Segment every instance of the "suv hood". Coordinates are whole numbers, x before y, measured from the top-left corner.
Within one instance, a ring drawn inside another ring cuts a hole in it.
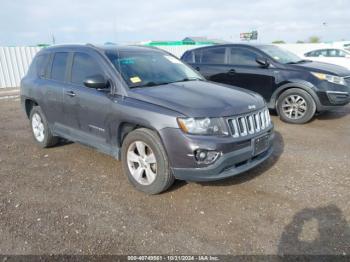
[[[332,64],[312,61],[313,62],[309,62],[298,64],[296,64],[290,65],[297,68],[302,68],[307,70],[311,72],[317,72],[335,75],[343,77],[346,76],[350,76],[350,71],[344,67]]]
[[[147,87],[131,89],[128,96],[130,97],[167,108],[189,117],[217,117],[230,116],[247,113],[261,108],[265,106],[264,99],[256,93],[243,89],[205,81],[190,81],[186,82],[181,82],[151,87]]]

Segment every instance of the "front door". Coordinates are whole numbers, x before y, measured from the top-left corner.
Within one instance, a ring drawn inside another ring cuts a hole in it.
[[[256,62],[256,58],[260,55],[250,49],[237,47],[232,47],[229,52],[228,65],[226,76],[227,83],[232,85],[251,90],[258,93],[264,97],[266,101],[269,101],[273,92],[275,85],[275,70],[271,66],[267,67],[263,67]]]
[[[103,75],[105,74],[96,54],[87,52],[78,52],[73,54],[71,65],[71,71],[69,84],[64,89],[64,121],[67,130],[74,139],[98,148],[107,146],[108,132],[108,118],[112,102],[109,95],[109,90],[99,90],[84,86],[85,79],[98,74]]]

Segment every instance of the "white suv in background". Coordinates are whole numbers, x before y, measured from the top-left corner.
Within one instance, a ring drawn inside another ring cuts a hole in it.
[[[332,48],[334,49],[321,49],[310,51],[304,54],[304,56],[311,60],[329,63],[334,64],[345,67],[350,70],[350,52],[346,50],[342,49]]]

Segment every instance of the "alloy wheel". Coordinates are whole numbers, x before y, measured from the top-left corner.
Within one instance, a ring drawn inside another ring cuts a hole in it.
[[[35,139],[39,142],[43,142],[45,138],[45,128],[41,117],[38,113],[34,113],[32,117],[32,128]]]
[[[298,119],[303,118],[307,111],[307,105],[306,101],[302,96],[298,95],[291,95],[286,97],[283,101],[282,106],[282,110],[283,112],[288,118],[293,119]]]
[[[156,178],[157,174],[157,163],[155,155],[150,147],[145,143],[141,141],[136,141],[131,143],[127,151],[127,162],[130,173],[137,182],[142,185],[149,185],[153,183]]]

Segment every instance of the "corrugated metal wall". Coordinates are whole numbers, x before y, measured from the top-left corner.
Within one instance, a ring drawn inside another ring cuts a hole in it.
[[[0,47],[0,88],[13,87],[19,87],[21,79],[26,73],[31,62],[34,56],[41,48],[39,47]]]

